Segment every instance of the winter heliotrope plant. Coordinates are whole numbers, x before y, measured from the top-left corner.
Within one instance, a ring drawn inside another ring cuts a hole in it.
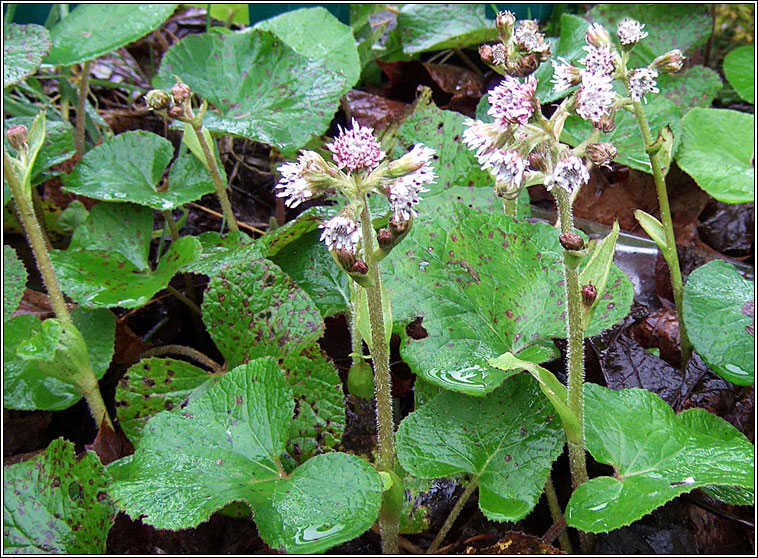
[[[418,143],[408,153],[396,161],[388,161],[371,128],[361,126],[353,119],[351,129],[341,129],[334,141],[325,147],[334,154],[332,163],[313,151],[302,151],[296,162],[286,163],[279,168],[282,177],[277,186],[279,197],[285,198],[285,205],[295,207],[308,200],[334,190],[341,192],[348,200],[339,213],[321,225],[321,237],[335,261],[366,292],[360,293],[354,288],[352,323],[356,323],[357,300],[363,295],[367,303],[371,337],[367,340],[373,361],[379,447],[377,466],[385,481],[385,495],[379,519],[382,537],[382,545],[384,553],[396,553],[400,510],[403,494],[401,481],[394,471],[396,458],[394,443],[389,365],[388,336],[385,330],[385,311],[390,307],[386,291],[382,285],[378,264],[407,234],[417,213],[415,208],[429,184],[435,180],[436,175],[430,164],[435,151]],[[372,192],[387,197],[391,211],[388,225],[375,236],[367,196]],[[357,328],[353,327],[353,335],[357,336]]]

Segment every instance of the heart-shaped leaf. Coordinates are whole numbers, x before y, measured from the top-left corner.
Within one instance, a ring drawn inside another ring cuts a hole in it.
[[[564,438],[560,424],[547,400],[540,393],[533,379],[527,375],[520,375],[510,379],[486,397],[476,398],[447,391],[440,394],[404,419],[397,432],[397,452],[402,466],[417,477],[434,478],[464,472],[472,475],[479,488],[479,506],[488,519],[499,521],[518,521],[532,510],[543,490],[553,462],[562,452]]]
[[[723,68],[725,76],[740,97],[747,102],[755,104],[754,93],[755,59],[754,48],[750,45],[746,45],[737,48],[728,53],[724,60]]]
[[[160,413],[147,424],[142,440],[134,456],[114,463],[111,468],[114,478],[111,492],[120,508],[133,517],[142,516],[142,521],[159,528],[174,529],[193,527],[230,502],[244,501],[252,507],[260,535],[269,546],[291,552],[318,552],[357,536],[369,528],[376,518],[381,504],[381,483],[373,467],[359,458],[340,453],[315,456],[287,476],[280,463],[294,409],[293,394],[273,359],[263,358],[254,360],[229,372],[205,394],[180,411]]]
[[[108,496],[109,475],[94,452],[87,452],[81,460],[76,459],[73,444],[60,438],[51,443],[44,453],[24,462],[4,468],[3,496],[4,510],[4,552],[15,554],[104,554],[106,550],[106,539],[115,514],[115,510]]]
[[[300,462],[339,443],[345,423],[342,385],[334,367],[323,355],[317,343],[324,330],[323,320],[311,298],[274,264],[268,260],[257,259],[224,268],[212,277],[204,296],[203,319],[210,335],[227,361],[227,367],[232,367],[258,357],[269,356],[278,359],[298,403],[298,411],[292,422],[289,439],[288,452],[295,459]]]
[[[401,9],[397,17],[397,26],[402,42],[404,54],[412,54],[434,50],[440,50],[478,45],[497,38],[497,31],[493,21],[488,19],[485,14],[485,6],[481,4],[406,4]]]
[[[48,30],[44,27],[32,24],[26,25],[20,25],[11,23],[4,26],[3,41],[3,87],[6,88],[18,83],[34,73],[50,50],[52,44]]]
[[[754,283],[743,278],[731,264],[721,260],[714,260],[698,268],[690,274],[684,289],[683,316],[689,336],[696,350],[712,370],[727,380],[739,385],[750,385],[754,384],[755,312]]]
[[[189,36],[169,49],[162,61],[156,85],[166,89],[172,86],[177,76],[219,110],[220,116],[210,112],[206,114],[204,123],[209,130],[251,139],[276,146],[286,154],[293,154],[313,136],[326,131],[339,105],[339,98],[353,86],[337,65],[327,59],[312,59],[298,53],[273,33],[255,29],[247,32],[224,35],[208,34]]]
[[[680,148],[676,155],[677,162],[682,169],[695,179],[699,186],[709,194],[718,200],[727,203],[745,203],[754,201],[755,178],[754,159],[754,142],[755,120],[754,115],[725,109],[692,108],[682,119],[683,136]]]
[[[126,201],[161,210],[171,210],[185,203],[196,200],[204,195],[215,191],[212,179],[200,160],[188,152],[181,154],[173,164],[166,184],[161,184],[161,178],[174,153],[173,144],[158,135],[143,131],[133,131],[120,134],[104,144],[96,147],[87,153],[71,174],[64,181],[67,190],[80,195],[107,201]]]
[[[58,174],[47,170],[52,167],[70,158],[75,152],[73,127],[68,122],[45,120],[45,137],[34,164],[31,177],[31,186],[36,185]],[[17,125],[23,125],[30,129],[35,118],[27,116],[20,116],[3,121],[6,132],[10,127]],[[5,145],[11,155],[15,157],[16,151],[9,144],[5,137]]]
[[[559,231],[543,223],[516,222],[502,214],[489,215],[458,205],[452,205],[432,215],[419,216],[414,222],[412,231],[399,250],[395,250],[385,261],[384,282],[392,294],[394,318],[404,326],[421,315],[428,337],[401,345],[401,355],[416,373],[439,386],[474,395],[482,395],[492,390],[511,374],[489,366],[488,360],[509,351],[516,353],[530,346],[557,337],[565,337],[565,316],[566,306],[562,267],[562,249],[558,241]],[[608,289],[598,306],[586,335],[593,336],[627,316],[633,296],[633,287],[622,271],[612,265],[608,281]]]
[[[14,249],[8,245],[4,245],[3,252],[3,322],[7,321],[13,312],[17,309],[26,288],[26,282],[28,275],[25,266],[18,258]]]
[[[52,49],[44,62],[51,65],[68,66],[94,59],[118,48],[126,45],[146,35],[155,29],[169,17],[176,8],[178,4],[86,4],[77,6],[70,14],[53,27],[50,33],[52,41]]]
[[[120,381],[117,387],[115,399],[119,422],[124,432],[132,443],[136,446],[141,438],[143,427],[152,416],[162,411],[182,408],[199,397],[218,381],[221,375],[209,373],[187,362],[173,359],[147,358],[130,367],[126,374]]]
[[[100,203],[93,208],[86,222],[77,229],[68,250],[52,250],[51,259],[64,292],[80,304],[90,307],[117,307],[134,308],[143,305],[159,290],[166,287],[172,277],[182,268],[198,258],[201,250],[200,242],[192,237],[184,237],[175,242],[161,258],[155,270],[149,268],[147,258],[152,229],[152,213],[149,209],[129,204]]]
[[[323,7],[315,7],[290,11],[256,24],[254,28],[273,33],[280,38],[297,52],[315,60],[327,60],[331,68],[343,73],[350,87],[356,84],[360,76],[361,67],[352,30],[342,23]],[[303,28],[319,29],[319,33],[302,33]]]
[[[606,532],[629,524],[683,493],[705,486],[736,486],[752,491],[754,487],[754,448],[745,436],[724,420],[698,408],[687,410],[678,415],[658,396],[648,391],[635,388],[616,391],[591,384],[585,384],[585,423],[587,448],[596,460],[614,466],[615,476],[603,476],[590,479],[575,490],[566,509],[566,524],[586,532]]]
[[[60,410],[68,408],[80,400],[81,396],[72,385],[46,375],[33,361],[26,361],[16,354],[17,347],[28,340],[41,329],[42,322],[36,316],[29,314],[21,314],[4,323],[4,407],[25,410]],[[77,308],[71,312],[72,321],[87,341],[87,350],[89,361],[96,378],[101,379],[109,367],[114,350],[115,330],[115,316],[106,309],[88,310]]]

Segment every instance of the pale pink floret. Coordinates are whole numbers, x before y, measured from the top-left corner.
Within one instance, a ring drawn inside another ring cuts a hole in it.
[[[533,114],[535,109],[534,95],[536,88],[536,79],[531,75],[523,84],[517,79],[506,75],[503,81],[489,93],[490,108],[487,113],[494,118],[496,126],[503,130],[510,124],[525,124]]]
[[[423,185],[432,183],[436,177],[433,167],[429,164],[434,156],[435,150],[418,143],[406,156],[414,166],[421,165],[417,169],[394,181],[388,188],[388,196],[393,215],[392,219],[396,222],[405,222],[418,215],[413,207],[421,201],[420,194],[429,191]]]
[[[380,149],[380,145],[373,135],[373,128],[363,127],[359,125],[357,121],[353,118],[351,130],[340,129],[340,135],[330,144],[326,145],[327,149],[333,152],[335,161],[339,169],[346,169],[348,173],[360,170],[373,171],[387,154]]]
[[[524,175],[528,162],[521,157],[516,151],[497,149],[491,155],[486,163],[482,168],[489,171],[498,181],[507,185],[512,189],[520,188],[523,182]]]
[[[612,76],[604,74],[584,74],[582,80],[582,85],[576,99],[576,110],[577,114],[586,120],[597,122],[604,116],[610,113],[615,98],[615,94],[612,83]]]
[[[338,215],[330,219],[320,226],[323,230],[320,240],[325,242],[328,250],[344,250],[354,254],[356,249],[357,244],[360,239],[360,230],[359,223],[342,215]]]
[[[615,56],[611,46],[604,46],[598,47],[590,45],[586,45],[582,48],[587,52],[586,57],[578,61],[585,65],[585,69],[586,73],[612,75],[615,69]]]
[[[581,159],[575,156],[570,156],[569,158],[556,164],[551,175],[545,180],[545,187],[549,192],[556,185],[562,188],[569,193],[585,184],[589,181],[590,176]]]
[[[642,68],[631,71],[628,82],[630,95],[633,101],[638,102],[644,98],[645,94],[649,92],[657,93],[660,91],[656,86],[657,71],[649,68]]]
[[[635,44],[640,40],[648,36],[647,32],[643,31],[644,25],[630,18],[626,18],[618,25],[617,29],[619,40],[622,45],[631,45]]]

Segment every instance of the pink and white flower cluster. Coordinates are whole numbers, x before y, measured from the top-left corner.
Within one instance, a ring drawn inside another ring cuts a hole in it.
[[[393,172],[388,175],[388,165],[379,165],[386,156],[373,134],[373,129],[361,126],[353,119],[351,129],[341,129],[334,141],[326,146],[333,154],[334,163],[327,162],[315,151],[302,151],[296,162],[287,163],[279,167],[281,178],[276,186],[277,196],[285,198],[285,205],[293,208],[312,198],[323,194],[330,188],[341,187],[350,199],[348,192],[356,183],[350,175],[357,172],[367,173],[357,183],[374,184],[376,190],[387,196],[393,213],[391,219],[396,223],[407,222],[417,214],[415,207],[421,200],[420,194],[428,191],[424,186],[436,180],[436,174],[430,163],[436,151],[421,144],[414,145],[411,151],[389,166]],[[321,238],[330,250],[346,251],[354,255],[361,236],[359,219],[349,209],[323,223]]]

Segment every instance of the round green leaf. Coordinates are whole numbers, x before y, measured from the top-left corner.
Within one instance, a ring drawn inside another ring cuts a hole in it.
[[[64,292],[80,304],[89,307],[112,307],[137,308],[147,303],[154,294],[167,286],[172,277],[184,266],[198,258],[201,249],[199,241],[192,237],[183,237],[172,244],[168,251],[164,254],[155,270],[138,268],[123,255],[103,250],[53,250],[50,255],[57,276]]]
[[[436,478],[463,472],[473,475],[472,482],[478,482],[480,507],[488,519],[499,521],[518,521],[533,509],[542,492],[553,462],[561,453],[565,439],[560,424],[551,406],[538,389],[534,380],[529,375],[518,375],[510,379],[486,397],[476,398],[445,391],[404,419],[397,432],[397,451],[402,467],[417,477]]]
[[[52,411],[66,409],[80,400],[81,396],[73,386],[44,374],[34,362],[24,360],[16,354],[17,347],[28,340],[32,335],[40,330],[42,322],[35,316],[30,314],[22,314],[6,322],[4,326],[4,407],[23,410],[48,410]],[[70,313],[74,324],[87,341],[87,352],[92,369],[98,379],[102,378],[109,367],[114,350],[115,330],[115,316],[106,309],[88,310],[77,308]]]
[[[428,337],[401,345],[401,354],[414,372],[437,385],[472,395],[482,395],[493,390],[507,377],[515,373],[490,367],[488,360],[509,351],[515,353],[549,339],[565,337],[565,288],[563,284],[562,249],[558,241],[559,231],[544,223],[517,222],[501,214],[484,214],[460,205],[448,205],[434,214],[419,216],[402,245],[383,262],[385,286],[391,291],[394,319],[404,326],[420,316]],[[617,323],[627,315],[633,296],[633,288],[627,277],[616,266],[611,266],[606,293],[596,308],[587,336],[595,335]]]
[[[176,75],[219,110],[220,115],[208,112],[203,123],[209,130],[251,139],[276,146],[286,154],[294,153],[308,141],[313,134],[320,134],[326,131],[339,105],[339,98],[353,86],[339,67],[329,59],[311,59],[297,52],[275,35],[267,31],[253,30],[248,32],[223,35],[211,34],[189,36],[169,49],[162,61],[156,84],[164,88],[172,87]]]
[[[220,375],[210,373],[184,361],[172,359],[147,358],[130,367],[117,386],[115,398],[119,422],[124,432],[132,443],[136,446],[141,438],[143,427],[152,416],[162,411],[182,408],[199,397],[218,381]]]
[[[257,24],[254,28],[271,32],[280,38],[297,52],[315,60],[328,60],[330,67],[343,73],[349,86],[356,84],[360,76],[361,67],[352,30],[337,19],[324,7],[315,7],[290,11]],[[302,33],[305,28],[318,29],[319,33]]]
[[[406,4],[401,9],[397,18],[397,26],[402,42],[404,53],[411,54],[434,50],[440,50],[478,45],[481,43],[493,40],[497,37],[497,31],[493,21],[486,18],[484,4]]]
[[[755,62],[754,47],[751,45],[745,45],[737,48],[728,53],[725,58],[723,68],[726,78],[741,98],[746,101],[755,104],[754,94]]]
[[[155,134],[143,131],[124,132],[88,152],[64,182],[67,190],[80,195],[107,201],[127,201],[161,210],[170,210],[183,204],[197,199],[215,190],[211,177],[200,161],[190,153],[181,154],[173,165],[165,189],[161,184],[161,178],[173,155],[173,146],[169,141]]]
[[[692,108],[682,120],[683,134],[681,146],[676,156],[677,162],[682,169],[695,179],[699,186],[709,194],[718,200],[727,203],[745,203],[754,201],[755,178],[754,161],[754,143],[755,121],[754,115],[725,109]]]
[[[41,26],[32,24],[26,25],[18,25],[12,23],[4,26],[3,41],[3,87],[6,88],[18,83],[35,72],[37,68],[50,50],[51,46],[50,34],[47,29]]]
[[[94,59],[120,47],[124,46],[146,35],[155,29],[169,17],[176,8],[178,4],[84,4],[79,6],[51,29],[52,49],[44,62],[51,65],[68,66]]]
[[[3,322],[7,321],[13,312],[17,309],[26,288],[26,282],[28,275],[23,263],[18,258],[14,249],[8,245],[4,245],[3,252]]]
[[[15,554],[39,553],[44,554],[104,554],[106,550],[106,541],[115,513],[107,491],[109,476],[94,452],[87,452],[81,460],[76,459],[73,444],[60,438],[51,443],[44,453],[24,462],[4,468],[3,496],[4,510],[4,552]]]
[[[260,242],[253,242],[245,233],[232,231],[223,235],[216,232],[210,231],[195,236],[202,246],[202,252],[198,259],[185,266],[181,271],[186,271],[211,276],[215,275],[219,270],[228,265],[261,257],[263,253]]]
[[[227,366],[234,366],[262,356],[277,358],[298,403],[298,411],[292,422],[287,450],[292,458],[300,462],[339,443],[345,423],[342,384],[334,367],[323,355],[317,343],[324,330],[323,321],[312,299],[273,263],[264,259],[257,259],[224,268],[212,277],[204,296],[203,309],[203,320],[211,337],[227,361]]]
[[[705,486],[734,486],[754,491],[754,447],[742,434],[724,420],[701,409],[690,409],[677,415],[660,397],[648,391],[634,388],[615,391],[592,384],[585,384],[585,423],[587,448],[596,460],[613,466],[616,472],[614,477],[604,476],[590,479],[575,490],[566,509],[566,524],[586,532],[606,532],[629,524],[683,493]]]
[[[689,337],[694,347],[712,370],[727,380],[739,385],[752,385],[754,381],[755,315],[754,307],[755,295],[754,283],[744,279],[732,265],[722,260],[714,260],[697,269],[690,274],[684,289],[683,315]]]
[[[273,359],[263,358],[254,360],[229,372],[202,396],[179,411],[161,413],[147,423],[142,440],[134,456],[115,463],[110,467],[115,479],[111,491],[119,507],[133,517],[143,516],[142,521],[159,528],[176,529],[192,527],[208,519],[213,512],[234,501],[244,501],[251,505],[261,536],[270,546],[292,552],[318,552],[355,537],[370,527],[377,515],[381,502],[381,482],[372,467],[358,458],[341,454],[324,455],[313,458],[288,476],[284,474],[280,461],[294,408],[293,394]]]

